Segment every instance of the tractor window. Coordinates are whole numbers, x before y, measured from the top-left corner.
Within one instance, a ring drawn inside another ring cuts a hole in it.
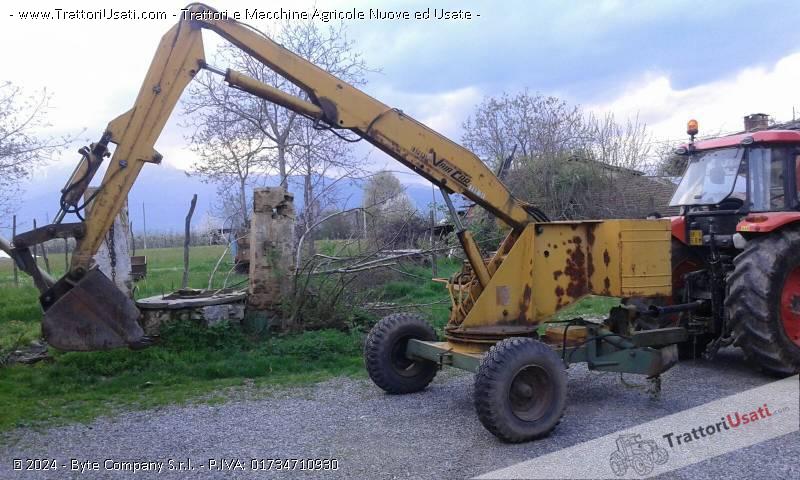
[[[795,180],[795,184],[797,192],[797,199],[800,199],[800,155],[795,155],[794,168]]]
[[[670,202],[670,206],[695,205],[716,205],[733,194],[735,197],[744,199],[745,186],[744,173],[741,169],[743,152],[743,148],[723,148],[714,150],[696,152],[689,157],[688,166],[678,187]]]
[[[750,188],[750,211],[764,211],[781,210],[785,208],[785,182],[784,171],[786,164],[786,149],[774,148],[751,148],[748,157]]]

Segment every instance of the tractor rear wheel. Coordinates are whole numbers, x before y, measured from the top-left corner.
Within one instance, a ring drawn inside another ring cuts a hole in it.
[[[405,354],[409,339],[432,341],[437,339],[434,329],[418,315],[407,313],[396,313],[383,318],[371,329],[365,344],[364,355],[367,372],[374,383],[389,394],[405,394],[423,390],[435,377],[438,367],[434,362],[422,360],[410,360]]]
[[[504,442],[515,443],[537,439],[548,435],[559,422],[565,410],[567,379],[562,360],[549,346],[531,338],[507,338],[494,345],[483,359],[476,374],[474,397],[477,414],[484,427]]]
[[[735,338],[735,345],[739,346],[768,373],[786,377],[800,371],[800,258],[797,254],[800,249],[800,228],[788,228],[749,240],[743,252],[734,259],[735,269],[729,276],[727,282],[728,293],[725,303]]]

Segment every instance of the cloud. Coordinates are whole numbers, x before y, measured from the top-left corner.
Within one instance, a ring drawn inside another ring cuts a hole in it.
[[[752,113],[767,113],[779,121],[792,119],[792,106],[800,107],[800,95],[797,90],[800,83],[800,51],[784,57],[771,65],[745,68],[730,76],[689,88],[677,88],[668,74],[658,73],[648,73],[628,84],[621,95],[606,103],[586,106],[588,110],[604,113],[613,112],[617,118],[634,117],[638,114],[640,120],[646,123],[654,136],[658,138],[685,139],[685,123],[692,118],[699,120],[701,135],[738,131],[743,128],[743,116]]]
[[[779,0],[765,0],[757,6],[758,16],[752,29],[741,29],[742,22],[756,9],[751,2],[732,0],[724,5],[680,0],[673,2],[627,2],[611,0],[565,4],[561,1],[457,2],[430,2],[416,0],[381,6],[366,0],[275,0],[261,6],[249,0],[235,0],[216,6],[233,11],[256,8],[274,10],[279,8],[341,10],[373,8],[415,10],[430,8],[468,9],[482,16],[465,22],[421,21],[346,21],[356,48],[363,52],[370,66],[383,69],[383,75],[374,75],[366,89],[381,101],[401,109],[456,141],[461,138],[460,124],[483,96],[526,88],[624,116],[638,113],[660,136],[681,137],[687,117],[697,117],[703,130],[738,128],[741,116],[759,109],[783,118],[790,116],[797,84],[797,59],[786,54],[799,44],[800,30]],[[51,1],[9,5],[0,17],[0,36],[6,68],[1,77],[35,89],[46,86],[53,93],[52,134],[75,133],[87,128],[80,141],[95,141],[108,121],[131,107],[160,37],[177,19],[146,22],[23,22],[7,15],[19,9],[55,8],[76,9],[119,8],[97,0],[86,0],[80,3]],[[156,146],[169,165],[185,169],[194,161],[174,114]],[[187,0],[150,1],[125,9],[179,11]],[[370,159],[377,166],[399,169],[399,164],[381,153],[372,153]],[[219,40],[214,34],[204,35],[206,50],[210,58]],[[58,160],[73,166],[78,157],[71,148]],[[771,65],[740,70],[761,61]]]

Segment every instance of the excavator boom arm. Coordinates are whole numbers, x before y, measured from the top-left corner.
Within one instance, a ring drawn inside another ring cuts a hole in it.
[[[67,350],[91,350],[125,345],[142,346],[142,331],[136,322],[137,311],[132,301],[122,298],[112,282],[91,268],[94,256],[123,206],[130,190],[145,163],[160,163],[161,157],[154,146],[185,88],[202,68],[225,75],[228,85],[251,93],[313,119],[324,128],[350,130],[441,188],[444,194],[459,193],[470,199],[510,226],[513,230],[504,244],[514,241],[528,223],[547,218],[515,199],[499,179],[476,155],[397,109],[391,108],[278,44],[253,28],[232,20],[214,20],[213,9],[201,4],[192,4],[179,22],[162,37],[132,109],[111,121],[99,142],[80,151],[84,156],[62,192],[61,210],[55,219],[57,224],[70,212],[80,213],[85,207],[86,213],[68,273],[56,282],[40,279],[41,302],[45,310],[43,329],[46,338],[55,347]],[[222,72],[205,64],[202,37],[202,29],[213,31],[299,87],[307,94],[307,99],[294,96],[235,71]],[[487,266],[469,232],[461,230],[457,233],[479,282],[474,293],[484,286],[502,258],[502,252]],[[102,183],[79,207],[79,201],[108,151],[108,143],[116,145]],[[47,240],[46,236],[65,229],[52,225],[27,234],[27,239]]]
[[[451,192],[462,194],[518,230],[533,219],[522,205],[476,155],[397,109],[391,108],[362,91],[292,52],[247,26],[231,20],[198,21],[205,28],[210,29],[289,80],[306,92],[313,103],[322,110],[324,120],[333,127],[350,129],[383,151],[433,183]]]
[[[336,129],[349,129],[447,192],[461,193],[518,231],[533,220],[523,204],[515,199],[507,188],[476,155],[397,109],[391,108],[250,28],[233,20],[186,20],[181,21],[162,38],[133,108],[110,123],[107,132],[111,142],[117,145],[99,191],[92,200],[86,223],[86,233],[79,243],[72,260],[72,269],[86,270],[123,204],[143,165],[148,162],[158,163],[162,157],[154,150],[154,145],[185,87],[205,64],[201,32],[203,28],[213,31],[306,91],[309,101],[292,96],[237,72],[229,71],[225,74],[229,84],[273,101],[306,116],[314,116]],[[209,7],[194,5],[190,9],[198,19]]]

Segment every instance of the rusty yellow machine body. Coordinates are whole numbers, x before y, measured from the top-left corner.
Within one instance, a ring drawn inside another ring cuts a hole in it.
[[[457,341],[493,341],[512,335],[526,335],[536,332],[541,322],[548,319],[559,310],[588,295],[623,297],[669,298],[672,294],[670,251],[671,234],[669,221],[633,220],[607,220],[603,221],[554,222],[529,224],[519,235],[511,233],[487,264],[489,279],[485,287],[472,275],[457,274],[448,285],[452,301],[451,317],[446,330],[447,336]]]
[[[294,111],[314,122],[317,128],[351,131],[439,187],[458,225],[457,234],[467,259],[464,269],[446,282],[452,299],[452,313],[441,342],[428,324],[408,315],[385,317],[370,333],[365,351],[367,369],[374,382],[390,393],[403,393],[424,389],[439,366],[450,364],[478,372],[476,383],[476,408],[486,428],[507,441],[534,439],[553,428],[563,409],[565,381],[561,370],[571,362],[581,361],[596,369],[644,374],[655,378],[674,363],[676,355],[669,345],[682,338],[682,328],[635,333],[624,325],[576,320],[546,328],[543,323],[559,310],[590,294],[658,299],[671,297],[670,233],[668,221],[622,220],[551,222],[537,207],[518,201],[492,171],[473,153],[396,109],[386,105],[285,48],[249,26],[222,17],[204,4],[191,4],[180,21],[163,36],[132,108],[110,122],[98,142],[81,149],[82,159],[62,192],[60,210],[53,223],[14,238],[14,260],[35,278],[44,311],[43,332],[48,343],[62,350],[95,350],[127,346],[135,348],[149,344],[138,323],[138,310],[93,264],[92,260],[144,165],[162,161],[155,145],[183,90],[202,69],[224,76],[228,85]],[[202,37],[202,29],[213,31],[300,88],[305,95],[296,97],[236,71],[216,69],[205,62]],[[486,260],[468,230],[462,227],[448,195],[455,193],[467,197],[509,227],[508,234],[492,257]],[[41,275],[30,254],[31,246],[58,237],[78,240],[68,273],[55,282]],[[108,168],[96,192],[81,203],[91,179],[108,156]],[[75,213],[80,222],[64,223],[66,215]],[[500,422],[501,412],[514,416]]]

